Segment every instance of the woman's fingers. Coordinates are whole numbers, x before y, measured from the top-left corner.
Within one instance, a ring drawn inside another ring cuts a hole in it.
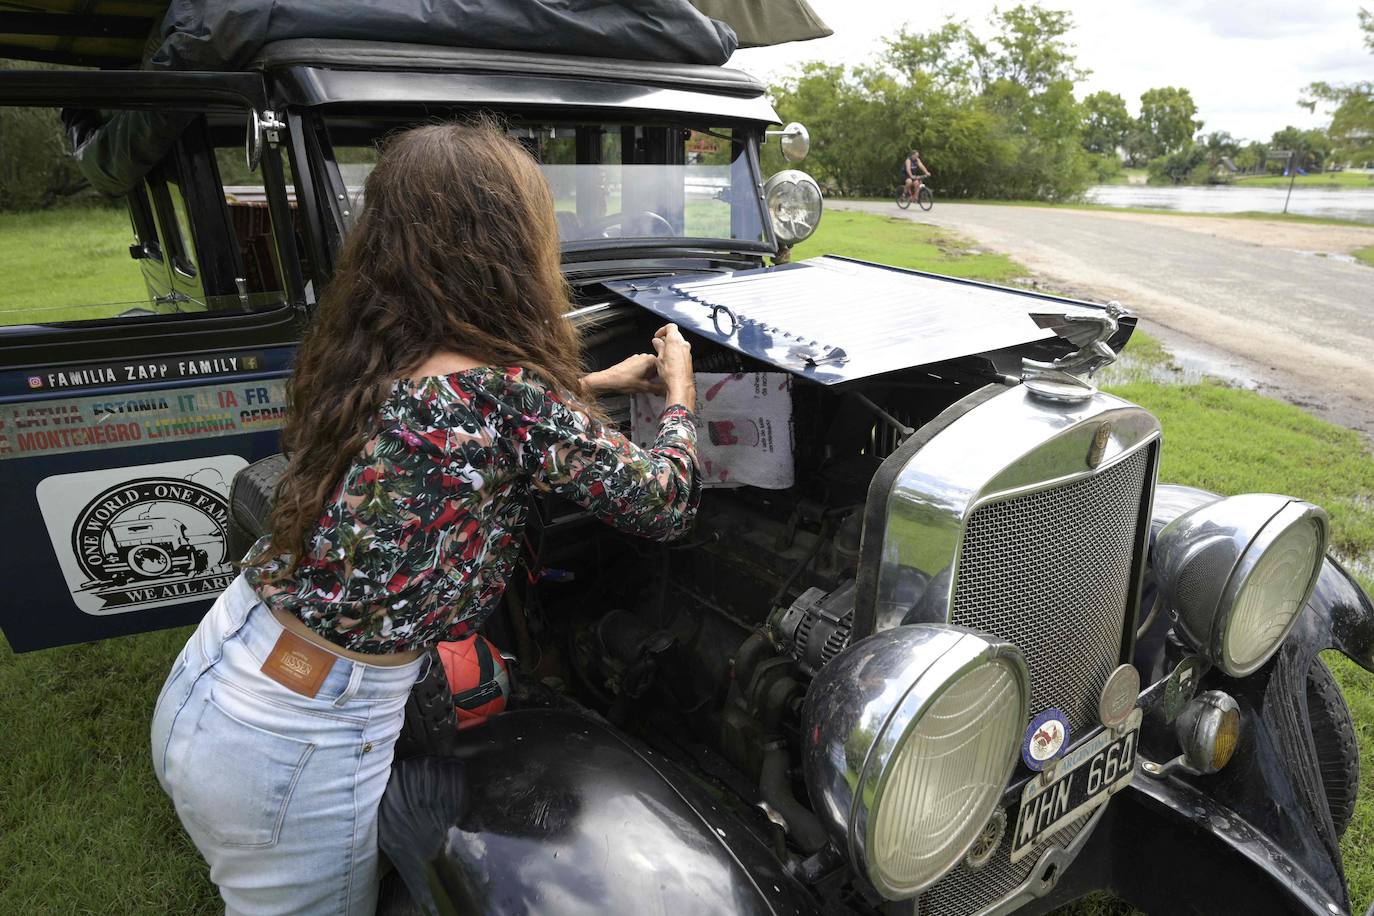
[[[656,331],[654,337],[657,339],[664,339],[685,344],[687,343],[676,323],[670,323],[665,325]]]

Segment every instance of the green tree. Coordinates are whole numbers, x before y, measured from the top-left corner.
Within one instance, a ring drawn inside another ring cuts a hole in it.
[[[1082,102],[1084,116],[1081,143],[1087,151],[1100,155],[1116,155],[1118,149],[1125,147],[1133,125],[1133,120],[1128,111],[1124,100],[1120,95],[1100,90],[1088,96]]]
[[[1332,143],[1325,130],[1317,128],[1305,130],[1290,126],[1274,133],[1271,139],[1271,148],[1290,150],[1295,153],[1294,160],[1297,168],[1309,171],[1318,171],[1323,168],[1332,151]],[[1280,170],[1287,165],[1287,159],[1281,161],[1273,160],[1269,163]]]
[[[1140,114],[1137,123],[1142,153],[1149,159],[1182,151],[1192,142],[1192,137],[1203,127],[1203,122],[1194,118],[1198,110],[1189,90],[1178,87],[1162,87],[1148,90],[1142,94]]]
[[[1254,172],[1263,168],[1268,157],[1269,145],[1260,141],[1251,141],[1236,154],[1234,162],[1242,172]]]
[[[1073,26],[1071,15],[1064,11],[1048,10],[1034,3],[1003,10],[994,7],[990,21],[997,33],[985,42],[972,31],[967,22],[950,20],[930,32],[913,32],[904,28],[885,44],[884,63],[910,79],[919,74],[929,77],[936,86],[958,94],[981,95],[1000,82],[1018,85],[1034,97],[1059,82],[1076,83],[1088,74],[1077,65],[1072,46],[1065,37]]]
[[[0,211],[44,209],[69,200],[76,195],[87,193],[88,187],[70,153],[70,148],[57,110],[52,108],[21,108],[0,106]],[[55,66],[28,62],[0,60],[0,70],[21,69],[60,69]]]
[[[967,23],[950,20],[927,32],[900,31],[888,44],[877,68],[892,79],[873,95],[875,104],[889,104],[897,131],[922,150],[923,159],[935,173],[942,193],[958,196],[1061,198],[1078,193],[1094,178],[1093,160],[1078,143],[1083,116],[1072,89],[1084,75],[1066,38],[1073,21],[1067,13],[1030,4],[992,11],[993,35],[984,41]],[[892,183],[890,162],[884,171],[867,179],[887,190]],[[873,89],[873,72],[849,74]]]
[[[1310,84],[1299,104],[1314,111],[1319,104],[1330,111],[1332,119],[1327,131],[1332,153],[1340,163],[1361,164],[1374,160],[1374,81],[1361,81],[1352,84],[1336,85],[1322,82]],[[1360,29],[1364,32],[1364,44],[1374,53],[1374,12],[1362,8],[1358,13]]]

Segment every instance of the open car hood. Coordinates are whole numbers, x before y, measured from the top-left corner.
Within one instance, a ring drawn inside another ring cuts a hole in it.
[[[797,375],[827,385],[1014,347],[1056,337],[1054,330],[1038,325],[1033,314],[1101,315],[1103,307],[1088,303],[831,256],[791,264],[728,273],[611,282],[605,286],[629,301],[702,336]]]

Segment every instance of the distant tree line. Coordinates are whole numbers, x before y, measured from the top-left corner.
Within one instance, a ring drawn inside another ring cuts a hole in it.
[[[930,31],[900,30],[872,63],[852,67],[809,62],[770,89],[782,119],[803,121],[813,134],[813,150],[807,166],[829,191],[852,196],[885,196],[896,191],[901,163],[911,147],[919,150],[942,197],[1056,200],[1075,197],[1091,184],[1117,178],[1123,166],[1147,169],[1151,183],[1203,183],[1241,172],[1279,171],[1289,159],[1271,155],[1270,150],[1293,150],[1297,167],[1316,171],[1335,161],[1362,161],[1354,137],[1374,146],[1374,85],[1308,87],[1313,100],[1338,105],[1331,130],[1287,128],[1276,132],[1268,142],[1243,143],[1224,130],[1201,135],[1196,103],[1186,87],[1157,87],[1141,94],[1138,116],[1131,115],[1121,95],[1099,90],[1078,101],[1074,89],[1085,76],[1066,37],[1074,25],[1070,14],[1028,3],[992,13],[992,38],[982,39],[964,22],[950,20]],[[1361,27],[1374,37],[1374,16],[1361,12]]]

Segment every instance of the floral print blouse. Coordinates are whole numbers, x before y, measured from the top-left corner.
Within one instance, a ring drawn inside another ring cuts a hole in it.
[[[381,411],[378,431],[355,459],[323,511],[307,554],[290,577],[273,579],[291,563],[288,556],[263,557],[269,539],[260,540],[249,553],[243,573],[265,603],[295,615],[328,640],[350,651],[379,654],[422,648],[472,632],[497,605],[520,552],[530,490],[552,492],[574,501],[619,530],[661,540],[678,537],[691,526],[701,494],[693,416],[682,404],[666,407],[654,446],[645,450],[558,396],[536,377],[518,368],[481,367],[443,376],[398,381]]]

